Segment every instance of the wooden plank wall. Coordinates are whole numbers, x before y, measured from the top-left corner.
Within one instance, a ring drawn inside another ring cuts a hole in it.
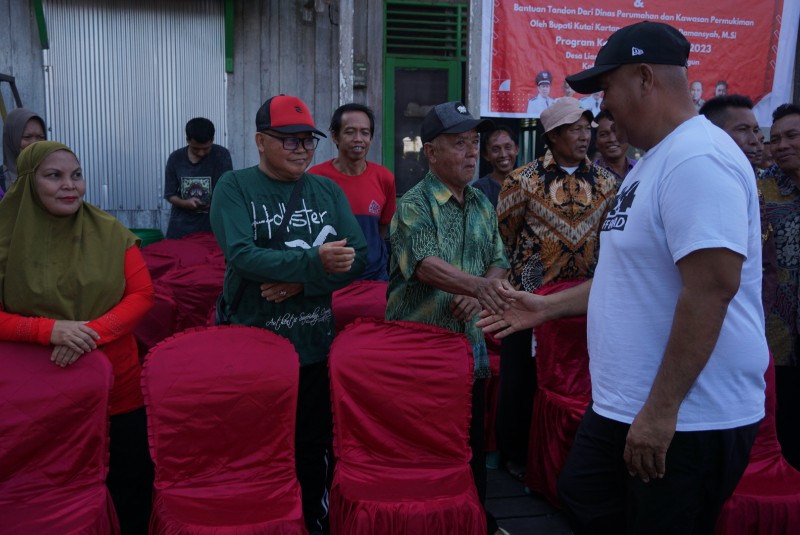
[[[45,91],[42,52],[31,0],[9,0],[0,2],[0,72],[15,77],[18,90],[24,106],[45,116]],[[14,108],[12,93],[8,88],[8,84],[3,83],[1,91],[8,111]],[[0,126],[2,126],[2,118],[0,118]]]
[[[235,49],[234,72],[228,75],[228,108],[230,148],[235,168],[253,165],[259,160],[254,141],[256,111],[268,97],[283,93],[298,96],[308,105],[320,130],[326,131],[331,112],[338,106],[339,63],[338,32],[329,19],[327,9],[321,13],[312,10],[310,20],[304,20],[303,0],[286,1],[270,0],[263,2],[235,2]],[[335,149],[332,143],[323,141],[317,151],[315,163],[332,157]]]
[[[369,155],[370,160],[380,163],[383,90],[383,3],[375,0],[333,1],[329,10],[327,5],[321,6],[322,12],[312,11],[311,20],[304,20],[304,0],[283,1],[269,0],[263,2],[235,2],[235,53],[234,72],[228,76],[229,145],[235,166],[248,166],[256,163],[258,157],[253,138],[255,129],[254,118],[258,108],[266,99],[281,92],[298,96],[306,102],[313,114],[318,128],[326,133],[334,110],[347,101],[363,103],[373,108],[376,114],[376,132]],[[340,46],[341,41],[352,42],[354,62],[368,64],[366,88],[350,88],[351,98],[340,90],[341,75],[352,84],[352,73],[340,73],[341,65],[348,66],[348,61],[342,61]],[[336,150],[331,140],[323,140],[316,151],[314,164],[334,157]],[[341,27],[351,30],[352,35],[340,36]]]
[[[384,15],[383,2],[372,0],[355,0],[353,13],[354,53],[354,63],[367,63],[367,87],[354,89],[354,101],[366,104],[374,110],[376,115],[376,130],[368,157],[370,161],[383,164],[382,160],[383,104],[383,59]]]

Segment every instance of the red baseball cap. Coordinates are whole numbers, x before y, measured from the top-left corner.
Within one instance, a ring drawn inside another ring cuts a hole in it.
[[[256,125],[257,131],[272,130],[283,133],[290,134],[305,132],[313,132],[327,138],[324,133],[315,128],[314,122],[308,107],[297,97],[282,94],[270,98],[260,107],[256,115]]]

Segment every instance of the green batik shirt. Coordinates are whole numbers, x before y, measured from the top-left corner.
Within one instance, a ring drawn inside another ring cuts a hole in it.
[[[457,320],[452,314],[449,307],[454,295],[423,283],[415,275],[416,266],[426,257],[435,256],[466,273],[481,277],[492,267],[505,269],[509,267],[499,233],[497,215],[490,201],[478,190],[470,186],[465,187],[463,206],[455,199],[450,191],[429,171],[424,179],[410,190],[398,201],[397,209],[390,228],[392,250],[386,319],[412,321],[429,324],[466,334],[473,347],[475,362],[475,379],[490,376],[484,334],[476,327],[477,315],[467,323]]]

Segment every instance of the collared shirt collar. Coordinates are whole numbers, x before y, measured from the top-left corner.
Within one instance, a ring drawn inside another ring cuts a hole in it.
[[[453,197],[453,193],[429,170],[423,179],[429,182],[428,186],[433,196],[439,205],[444,205]],[[465,203],[474,197],[475,193],[471,186],[464,187],[464,199]]]
[[[543,158],[543,165],[545,169],[549,171],[553,166],[559,169],[563,169],[556,161],[550,149],[547,150]],[[581,167],[585,168],[591,165],[591,161],[589,159],[586,155],[578,168],[580,171]]]

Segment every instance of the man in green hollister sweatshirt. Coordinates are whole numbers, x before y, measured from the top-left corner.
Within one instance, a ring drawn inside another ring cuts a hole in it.
[[[325,135],[316,128],[307,106],[297,97],[281,95],[268,99],[257,112],[255,141],[259,152],[259,165],[228,172],[220,178],[213,197],[210,215],[212,228],[225,256],[227,264],[223,293],[226,310],[234,324],[265,328],[289,339],[299,355],[301,365],[296,436],[296,466],[302,492],[304,516],[309,533],[327,533],[326,479],[332,429],[327,357],[335,332],[331,306],[332,292],[356,280],[366,265],[367,253],[366,241],[342,190],[329,179],[305,173],[319,140],[314,134]],[[298,199],[283,232],[279,232],[296,185],[301,187]],[[237,301],[237,291],[243,284],[245,288]]]

